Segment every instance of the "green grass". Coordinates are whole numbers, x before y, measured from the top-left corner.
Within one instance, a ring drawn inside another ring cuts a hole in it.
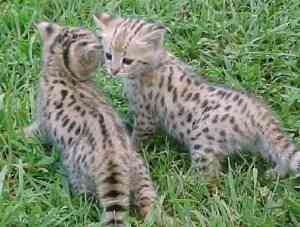
[[[300,0],[193,0],[174,1],[168,0],[119,0],[115,1],[79,0],[75,1],[45,0],[11,0],[0,2],[0,227],[7,226],[17,227],[30,226],[80,226],[100,220],[101,208],[85,196],[71,193],[59,160],[58,152],[41,145],[38,140],[24,139],[18,130],[28,124],[31,119],[31,110],[34,104],[35,88],[40,68],[40,43],[38,35],[32,24],[42,20],[49,20],[68,25],[82,25],[95,29],[91,16],[94,12],[105,11],[126,15],[144,17],[150,20],[159,20],[171,28],[166,43],[167,47],[180,58],[193,65],[194,69],[207,77],[212,81],[248,91],[261,97],[270,105],[296,143],[300,144]],[[188,172],[190,162],[183,148],[179,146],[172,140],[161,134],[149,142],[145,150],[145,158],[149,161],[153,178],[163,200],[164,209],[172,216],[176,216],[186,226],[261,226],[300,226],[300,202],[299,181],[289,178],[278,180],[268,180],[263,177],[264,170],[271,165],[256,157],[246,156],[232,158],[224,163],[224,176],[218,184],[217,192],[210,194],[205,181],[196,181],[194,176]],[[128,114],[126,101],[121,97],[121,86],[119,82],[111,80],[99,71],[98,76],[99,86],[126,120],[131,119]],[[136,218],[131,218],[130,223],[137,223]]]

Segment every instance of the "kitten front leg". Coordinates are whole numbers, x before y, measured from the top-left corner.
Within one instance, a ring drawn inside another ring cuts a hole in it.
[[[132,134],[132,141],[138,151],[141,147],[143,142],[144,141],[149,138],[149,137],[155,133],[157,127],[155,123],[155,122],[149,120],[150,118],[147,119],[145,116],[138,116],[135,120],[135,121]]]
[[[204,126],[198,130],[195,130],[191,135],[190,152],[192,163],[192,167],[209,180],[217,178],[221,172],[221,162],[224,160],[225,152],[220,145],[219,141],[218,143],[209,133],[208,135],[209,129]]]

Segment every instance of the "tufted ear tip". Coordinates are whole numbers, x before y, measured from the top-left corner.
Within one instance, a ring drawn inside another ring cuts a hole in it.
[[[159,23],[156,23],[154,29],[152,30],[159,30],[165,33],[168,32],[170,32],[170,29],[161,23],[157,22]]]
[[[101,29],[104,29],[108,27],[111,22],[112,20],[113,22],[114,17],[111,15],[107,13],[101,13],[99,14],[93,15],[93,20],[94,18],[95,23],[99,25]]]
[[[149,44],[154,45],[154,47],[158,47],[162,46],[164,40],[164,36],[168,29],[167,27],[159,23],[155,23],[157,24],[153,24],[153,26],[151,30],[143,37],[142,41]]]
[[[43,22],[34,23],[34,26],[37,28],[43,39],[44,40],[45,40],[55,33],[59,30],[60,26],[54,23],[50,23],[50,22],[43,21]]]

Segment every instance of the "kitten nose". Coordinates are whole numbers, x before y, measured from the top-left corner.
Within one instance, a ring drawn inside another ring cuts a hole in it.
[[[119,68],[113,68],[111,69],[111,73],[114,75],[118,74],[120,70],[120,66]]]

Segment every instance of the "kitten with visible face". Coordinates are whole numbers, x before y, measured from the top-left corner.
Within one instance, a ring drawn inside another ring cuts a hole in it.
[[[156,196],[148,171],[141,157],[135,151],[124,127],[111,105],[106,102],[104,97],[96,87],[93,75],[99,63],[103,62],[102,46],[95,34],[85,29],[64,27],[46,22],[41,22],[37,26],[43,40],[43,63],[37,98],[37,105],[34,122],[24,130],[27,136],[37,135],[41,138],[45,138],[60,149],[64,166],[68,174],[69,179],[75,190],[93,194],[101,203],[104,209],[102,222],[103,226],[116,226],[121,227],[125,226],[127,213],[130,201],[130,195],[134,196],[132,202],[143,216],[147,216]]]
[[[163,46],[163,40],[166,29],[162,25],[154,23],[149,23],[143,20],[117,17],[105,14],[94,17],[97,24],[102,30],[106,66],[111,73],[117,77],[124,77],[124,87],[129,103],[130,109],[134,112],[135,118],[133,133],[133,140],[138,145],[156,131],[157,127],[161,126],[189,149],[193,166],[206,176],[217,176],[221,167],[220,163],[226,155],[236,152],[240,152],[246,147],[258,151],[275,166],[269,173],[278,174],[283,177],[290,172],[300,173],[300,155],[296,146],[283,131],[279,123],[268,108],[255,98],[245,93],[221,86],[213,85],[195,74],[190,68],[168,52]]]

